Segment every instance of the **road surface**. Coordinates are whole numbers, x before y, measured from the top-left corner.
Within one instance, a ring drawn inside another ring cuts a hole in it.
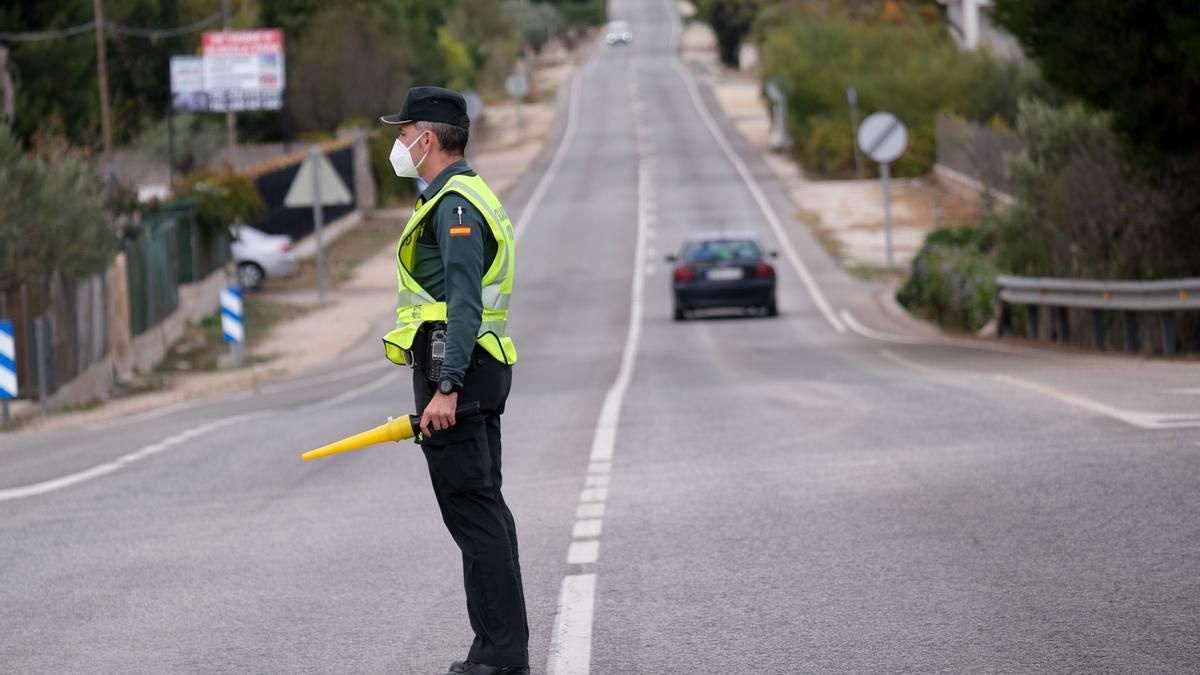
[[[881,310],[878,288],[846,276],[794,220],[795,207],[716,111],[702,76],[689,73],[676,57],[679,17],[665,0],[613,1],[613,15],[631,21],[632,46],[599,47],[561,98],[557,138],[506,202],[521,231],[512,328],[521,353],[505,423],[505,492],[519,529],[535,673],[660,673],[1190,671],[1200,670],[1200,368],[1188,365],[943,338]],[[305,464],[299,452],[377,424],[412,407],[407,371],[384,362],[379,341],[372,337],[323,371],[247,393],[73,431],[13,433],[0,441],[0,672],[288,672],[437,673],[464,655],[470,641],[457,553],[439,518],[421,453],[406,443]],[[779,252],[780,317],[672,321],[664,256],[688,234],[724,227],[754,231]],[[380,306],[378,336],[388,330],[392,308]]]

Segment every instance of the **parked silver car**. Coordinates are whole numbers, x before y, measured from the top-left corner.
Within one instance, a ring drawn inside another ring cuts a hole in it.
[[[237,279],[240,286],[245,289],[258,289],[266,279],[291,276],[297,273],[298,265],[295,255],[291,252],[292,240],[290,236],[268,234],[244,225],[230,227],[232,255],[237,268]]]

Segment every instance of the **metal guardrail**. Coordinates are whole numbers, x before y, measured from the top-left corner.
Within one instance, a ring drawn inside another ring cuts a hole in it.
[[[1192,278],[1152,281],[1119,281],[1021,277],[1000,275],[997,279],[1000,303],[999,332],[1012,333],[1009,305],[1047,306],[1053,309],[1059,340],[1069,341],[1068,307],[1086,309],[1092,312],[1092,339],[1095,346],[1103,348],[1105,341],[1103,311],[1122,311],[1126,351],[1135,352],[1138,348],[1137,312],[1157,312],[1161,323],[1163,354],[1174,357],[1176,342],[1176,312],[1182,310],[1200,310],[1200,278]],[[1036,339],[1040,333],[1039,312],[1029,313],[1029,336]]]

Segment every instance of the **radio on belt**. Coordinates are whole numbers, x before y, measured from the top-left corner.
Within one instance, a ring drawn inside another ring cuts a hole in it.
[[[445,359],[447,330],[445,324],[438,324],[430,330],[428,351],[428,357],[426,365],[426,376],[428,380],[435,382],[439,381],[442,367]]]

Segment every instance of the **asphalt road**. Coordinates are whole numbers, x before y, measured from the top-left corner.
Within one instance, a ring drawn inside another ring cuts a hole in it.
[[[841,273],[793,217],[795,208],[713,107],[703,79],[687,73],[674,56],[679,20],[667,1],[613,1],[613,15],[631,20],[634,45],[598,49],[560,100],[558,139],[506,202],[521,230],[512,326],[521,353],[505,423],[505,492],[519,526],[535,673],[1013,672],[1196,672],[1200,667],[1200,371],[1193,365],[1075,354],[942,338],[880,308],[879,289]],[[457,551],[440,521],[421,454],[407,443],[303,464],[300,452],[383,421],[412,407],[407,371],[388,365],[373,338],[324,371],[247,394],[73,432],[20,433],[0,438],[0,672],[302,672],[435,673],[465,654],[469,640]],[[687,233],[722,228],[754,231],[779,251],[780,317],[715,316],[681,323],[671,321],[667,268],[660,261]],[[392,309],[379,307],[380,336]]]

